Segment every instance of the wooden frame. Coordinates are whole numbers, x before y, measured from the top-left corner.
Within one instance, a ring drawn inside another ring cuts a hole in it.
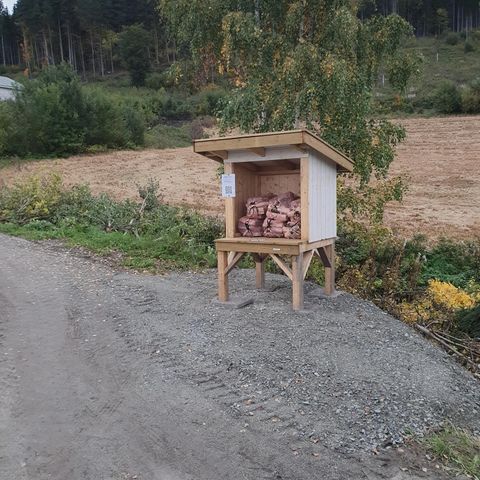
[[[319,257],[325,269],[325,294],[333,295],[335,288],[336,191],[336,177],[339,172],[353,172],[353,161],[308,130],[294,130],[289,131],[194,140],[194,151],[224,164],[225,174],[235,174],[236,198],[225,198],[225,237],[216,241],[218,260],[218,284],[219,300],[225,302],[229,300],[228,275],[246,253],[252,254],[255,263],[256,288],[265,288],[265,260],[270,257],[292,282],[293,309],[298,310],[303,308],[303,289],[304,281],[314,255]],[[290,190],[301,197],[301,240],[291,240],[280,238],[242,238],[237,231],[238,219],[245,214],[246,198]]]
[[[218,260],[218,282],[219,300],[226,303],[229,299],[229,292],[228,275],[246,253],[251,253],[256,265],[256,287],[261,290],[265,285],[265,270],[264,263],[266,259],[270,257],[292,282],[292,304],[294,310],[301,310],[304,306],[304,281],[314,255],[319,257],[325,269],[325,295],[332,295],[335,290],[335,261],[334,238],[312,243],[305,242],[301,240],[269,239],[270,243],[257,241],[253,238],[243,238],[231,239],[226,238],[217,240],[216,245]],[[285,259],[285,256],[290,259],[290,266]]]

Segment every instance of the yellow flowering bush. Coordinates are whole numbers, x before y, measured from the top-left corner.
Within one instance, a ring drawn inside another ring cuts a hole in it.
[[[475,303],[475,299],[465,291],[456,287],[450,283],[433,279],[428,282],[427,295],[431,298],[432,303],[449,310],[453,311],[461,309],[465,309],[473,307]]]
[[[447,282],[431,279],[428,284],[425,294],[413,302],[402,302],[398,307],[399,316],[405,321],[409,323],[435,321],[444,323],[455,318],[454,312],[461,310],[472,308],[480,299],[479,293],[472,294]]]

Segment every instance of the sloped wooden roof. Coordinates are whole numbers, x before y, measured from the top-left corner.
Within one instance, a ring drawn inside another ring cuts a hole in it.
[[[294,146],[303,150],[311,148],[323,156],[328,158],[337,164],[339,172],[349,172],[353,171],[354,163],[351,159],[308,130],[307,129],[256,134],[250,134],[237,136],[221,137],[195,140],[193,143],[193,151],[217,161],[222,162],[228,158],[228,152],[235,150],[249,150],[261,155],[265,148],[271,147],[288,146]]]

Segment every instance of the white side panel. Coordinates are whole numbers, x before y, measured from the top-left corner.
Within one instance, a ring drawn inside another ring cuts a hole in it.
[[[312,152],[309,157],[309,229],[310,229],[309,238],[310,242],[336,237],[337,232],[336,215],[336,202],[337,204],[336,191],[337,169],[335,163],[316,153]]]
[[[228,152],[228,158],[227,162],[235,163],[244,162],[254,162],[278,160],[285,160],[298,159],[307,155],[307,153],[303,152],[292,146],[287,146],[283,147],[267,147],[265,150],[265,156],[261,156],[249,150],[232,150]]]
[[[14,91],[9,89],[4,89],[0,88],[0,100],[8,100],[13,99],[15,98]]]

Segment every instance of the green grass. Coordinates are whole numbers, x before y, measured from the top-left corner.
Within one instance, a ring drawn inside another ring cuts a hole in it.
[[[75,227],[59,227],[42,223],[40,228],[34,223],[21,226],[11,223],[0,223],[0,232],[34,241],[57,239],[65,241],[66,245],[73,247],[83,247],[101,256],[114,258],[120,265],[141,271],[161,272],[174,269],[211,268],[215,266],[216,259],[213,247],[211,252],[199,252],[195,246],[181,245],[172,236],[164,237],[156,237],[149,235],[136,236],[118,232],[106,232],[94,227],[79,228]]]
[[[435,455],[438,460],[442,461],[449,471],[459,474],[464,474],[475,480],[480,480],[480,438],[473,435],[467,431],[448,424],[441,431],[431,434],[422,441],[429,451]]]
[[[179,127],[164,125],[157,125],[147,131],[145,138],[145,146],[151,148],[164,149],[169,148],[186,147],[191,146],[192,142],[188,129],[188,125],[186,125]]]

